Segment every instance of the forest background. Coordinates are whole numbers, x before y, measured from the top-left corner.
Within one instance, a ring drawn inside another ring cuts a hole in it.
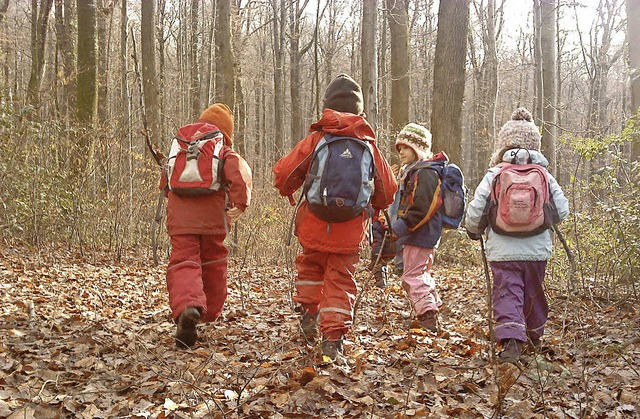
[[[640,104],[640,0],[317,0],[0,0],[0,347],[0,417],[234,417],[238,416],[395,417],[419,416],[490,417],[634,417],[640,410],[640,335],[637,306],[640,271],[640,189],[638,111]],[[300,341],[291,295],[298,245],[285,246],[293,209],[272,187],[271,166],[300,139],[320,114],[324,87],[341,71],[351,75],[363,85],[367,119],[374,126],[382,152],[395,163],[394,136],[406,122],[421,122],[433,132],[435,151],[445,150],[464,170],[471,193],[486,170],[497,132],[517,106],[530,108],[543,135],[543,151],[570,202],[571,216],[562,224],[545,283],[552,307],[546,340],[551,350],[524,363],[523,369],[500,374],[492,361],[484,275],[478,244],[467,239],[463,229],[445,234],[433,268],[444,300],[441,334],[433,337],[411,327],[412,312],[396,276],[384,291],[374,290],[363,266],[358,270],[359,295],[352,335],[345,341],[346,367],[319,367],[312,346]],[[187,353],[172,350],[174,326],[168,316],[164,274],[170,245],[163,224],[164,199],[158,193],[159,168],[148,148],[166,151],[177,128],[194,120],[204,108],[216,101],[227,103],[236,115],[235,147],[253,167],[254,201],[227,241],[231,248],[229,298],[223,321],[203,326],[204,341]]]

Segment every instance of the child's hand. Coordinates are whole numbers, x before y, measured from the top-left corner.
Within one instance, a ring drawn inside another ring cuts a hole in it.
[[[231,222],[233,223],[237,221],[243,213],[244,212],[240,208],[234,207],[227,210],[227,214],[230,219]]]
[[[395,177],[397,178],[400,174],[400,165],[396,164],[394,164],[391,166],[391,170]]]

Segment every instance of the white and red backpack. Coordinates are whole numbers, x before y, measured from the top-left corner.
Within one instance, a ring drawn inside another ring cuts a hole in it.
[[[517,164],[503,162],[498,165],[500,169],[493,180],[492,184],[488,209],[488,222],[496,233],[509,236],[524,237],[536,235],[553,226],[555,206],[550,194],[548,173],[545,167],[533,163]]]
[[[194,196],[210,194],[222,188],[222,173],[223,161],[220,157],[224,144],[224,138],[222,132],[214,125],[206,123],[195,123],[180,127],[172,143],[165,168],[168,189],[178,195],[185,196]]]

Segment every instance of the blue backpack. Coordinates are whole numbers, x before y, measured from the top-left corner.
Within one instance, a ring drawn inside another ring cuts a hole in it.
[[[452,229],[458,229],[464,217],[466,206],[468,191],[464,183],[464,176],[460,168],[456,165],[447,161],[425,161],[417,164],[411,171],[416,171],[425,168],[429,168],[434,170],[438,173],[440,180],[438,199],[442,200],[438,208],[441,214],[443,228]]]
[[[314,150],[310,169],[305,179],[304,192],[310,211],[321,220],[332,223],[348,221],[357,217],[369,206],[373,194],[375,165],[372,146],[369,142],[355,138],[325,134]]]

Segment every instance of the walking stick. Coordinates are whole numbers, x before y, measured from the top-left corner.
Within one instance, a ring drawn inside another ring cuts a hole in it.
[[[492,364],[495,363],[495,352],[493,343],[495,335],[494,334],[494,330],[492,318],[493,307],[492,296],[492,286],[488,262],[486,255],[486,253],[484,237],[481,234],[480,239],[481,250],[487,289],[487,318],[489,326],[489,335],[491,348],[490,353],[491,360]]]

